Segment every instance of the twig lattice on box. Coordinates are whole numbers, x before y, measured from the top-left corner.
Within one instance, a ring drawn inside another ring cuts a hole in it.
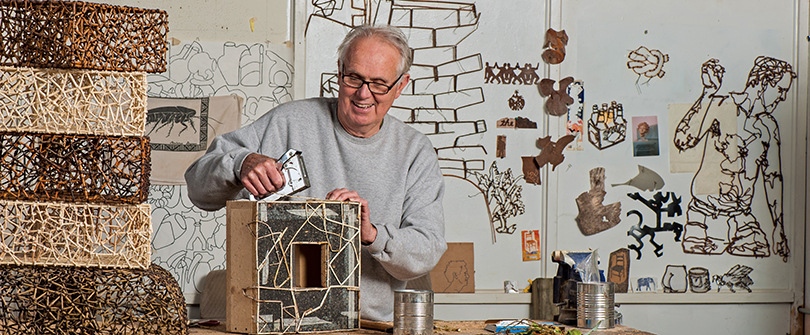
[[[226,314],[229,330],[254,334],[287,333],[302,333],[359,329],[360,242],[359,237],[360,203],[322,200],[292,202],[228,201],[227,270],[228,282]]]
[[[143,136],[145,127],[147,111],[147,84],[146,75],[141,72],[119,72],[84,70],[70,70],[23,68],[0,66],[0,131],[10,131],[135,136]]]
[[[13,66],[55,68],[71,68],[122,71],[164,72],[166,67],[165,57],[167,46],[165,42],[168,29],[168,16],[165,11],[73,1],[52,1],[6,0],[0,2],[0,64]]]
[[[181,289],[170,273],[156,264],[152,264],[147,270],[20,266],[0,265],[0,309],[5,313],[0,320],[0,333],[9,334],[188,334],[187,313]]]
[[[150,146],[148,137],[124,137],[104,136],[24,133],[0,133],[0,199],[17,200],[60,201],[87,202],[113,204],[125,203],[136,204],[146,201],[148,196],[150,169]]]
[[[30,202],[0,200],[0,235],[4,236],[0,242],[0,264],[77,266],[88,267],[143,268],[149,267],[151,250],[151,225],[150,208],[149,204],[114,206],[72,203]]]

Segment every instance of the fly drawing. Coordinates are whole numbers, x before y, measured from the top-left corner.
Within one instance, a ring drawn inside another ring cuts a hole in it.
[[[169,126],[167,137],[171,136],[173,129],[176,124],[182,125],[183,127],[177,134],[178,136],[191,127],[195,134],[198,131],[194,125],[193,119],[200,119],[196,110],[182,106],[164,106],[162,107],[158,107],[148,110],[146,123],[152,126],[147,135],[151,135],[154,131],[159,131],[167,126]]]

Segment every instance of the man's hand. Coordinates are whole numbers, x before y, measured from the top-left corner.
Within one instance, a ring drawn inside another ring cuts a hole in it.
[[[284,177],[282,172],[283,164],[276,162],[276,160],[266,156],[254,153],[250,153],[245,159],[242,164],[240,172],[240,180],[248,191],[255,196],[261,198],[282,188],[285,182]]]
[[[353,201],[361,203],[361,225],[360,230],[361,242],[365,244],[369,244],[375,241],[377,233],[376,229],[370,222],[370,212],[368,204],[368,201],[360,197],[356,191],[350,191],[344,188],[336,189],[328,193],[325,197],[329,200],[348,201]]]

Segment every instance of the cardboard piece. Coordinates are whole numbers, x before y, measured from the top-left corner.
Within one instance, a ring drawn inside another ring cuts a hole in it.
[[[474,247],[473,243],[447,243],[448,248],[430,274],[431,281],[434,293],[475,293],[474,274]]]
[[[254,334],[293,333],[352,330],[359,329],[360,237],[360,203],[321,200],[268,202],[240,200],[227,202],[226,318],[228,331]]]

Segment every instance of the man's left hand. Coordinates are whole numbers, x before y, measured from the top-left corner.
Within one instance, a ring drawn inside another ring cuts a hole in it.
[[[361,242],[365,244],[369,244],[375,241],[377,233],[376,229],[370,222],[370,210],[368,205],[368,201],[360,197],[358,193],[341,187],[330,192],[326,196],[327,200],[349,201],[353,201],[361,203],[361,225],[360,230]]]

